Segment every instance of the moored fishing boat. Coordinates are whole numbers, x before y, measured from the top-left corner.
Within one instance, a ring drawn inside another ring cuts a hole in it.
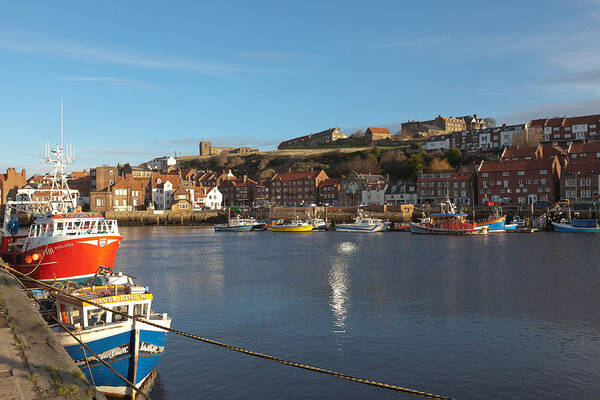
[[[307,223],[312,225],[313,227],[313,231],[326,231],[327,229],[327,224],[324,219],[318,218],[310,218],[306,220]]]
[[[9,236],[3,236],[1,244],[0,253],[5,261],[12,265],[14,269],[35,279],[48,283],[56,281],[68,281],[83,282],[95,275],[100,265],[110,268],[114,266],[117,251],[122,238],[119,233],[116,221],[106,219],[99,214],[79,212],[67,212],[36,220],[30,227],[28,236],[18,241]]]
[[[41,187],[31,191],[26,199],[7,202],[2,228],[0,230],[0,256],[18,271],[38,280],[48,283],[56,281],[69,281],[82,282],[94,276],[100,265],[110,268],[113,267],[117,251],[122,239],[115,220],[108,220],[98,214],[73,211],[77,209],[76,199],[68,186],[65,166],[73,161],[72,151],[65,151],[61,143],[51,150],[48,144],[46,148],[46,163],[52,166],[52,171],[44,177]],[[19,212],[38,217],[27,230],[19,231],[17,222]]]
[[[399,223],[397,222],[390,225],[390,231],[401,232],[410,232],[410,223]]]
[[[259,223],[255,218],[242,218],[238,216],[234,218],[229,218],[227,223],[223,224],[214,224],[214,230],[217,231],[242,232],[245,232],[253,230],[259,230],[263,228],[265,224]]]
[[[270,229],[273,232],[310,232],[314,229],[313,225],[301,220],[296,217],[295,219],[287,223],[283,223],[277,224],[272,225]]]
[[[473,223],[466,221],[467,214],[461,213],[445,213],[441,214],[432,214],[429,218],[425,218],[420,222],[410,222],[411,233],[420,234],[435,234],[458,235],[479,235],[488,233],[488,226],[477,226]]]
[[[505,232],[506,226],[506,216],[504,215],[502,216],[493,216],[486,220],[473,222],[475,226],[488,226],[488,233],[500,233]]]
[[[517,228],[521,228],[525,226],[525,222],[520,216],[516,215],[513,219],[511,224],[517,225],[516,226]]]
[[[552,225],[555,231],[562,232],[594,233],[600,232],[600,227],[596,219],[572,219],[570,220],[562,220],[559,222],[552,222]]]
[[[143,286],[135,286],[129,277],[108,275],[106,285],[81,288],[68,293],[83,299],[78,300],[61,293],[55,295],[58,319],[70,330],[75,330],[77,337],[119,373],[133,382],[139,387],[156,366],[165,351],[167,331],[129,318],[134,316],[169,329],[172,321],[166,314],[153,313],[151,309],[153,295]],[[115,397],[126,397],[132,395],[132,390],[117,376],[88,352],[67,332],[60,325],[55,325],[51,328],[58,336],[59,341],[89,381],[93,383],[99,391]],[[101,309],[96,306],[99,305],[128,314],[128,317]]]
[[[365,215],[359,210],[355,216],[353,222],[344,224],[336,224],[335,230],[341,232],[378,232],[385,231],[389,223],[384,222],[380,219],[375,218]]]

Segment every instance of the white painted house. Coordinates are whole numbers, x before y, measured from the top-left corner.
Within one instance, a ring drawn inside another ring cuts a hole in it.
[[[170,209],[173,201],[173,185],[170,181],[166,180],[163,182],[159,177],[156,181],[156,187],[152,187],[152,201],[156,210],[161,210]]]
[[[385,193],[387,188],[387,184],[371,183],[362,191],[362,204],[367,205],[385,205]]]
[[[207,187],[194,188],[194,208],[198,209],[207,208],[211,209],[218,210],[222,208],[223,200],[223,195],[216,186],[212,187],[209,186]]]

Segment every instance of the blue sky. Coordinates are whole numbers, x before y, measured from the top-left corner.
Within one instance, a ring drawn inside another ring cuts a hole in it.
[[[120,2],[0,2],[0,171],[10,166],[39,172],[39,142],[55,141],[59,134],[60,98],[65,98],[65,139],[76,146],[76,170],[105,163],[130,162],[137,163],[166,154],[190,155],[198,153],[198,140],[206,137],[217,145],[250,145],[269,150],[285,139],[336,126],[348,129],[370,125],[393,125],[411,119],[427,119],[440,114],[451,116],[475,113],[508,122],[524,122],[533,117],[600,113],[600,0],[576,0],[570,1],[434,2],[382,1],[324,1]]]

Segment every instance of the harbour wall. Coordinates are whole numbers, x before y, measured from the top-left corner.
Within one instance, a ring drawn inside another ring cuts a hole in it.
[[[27,296],[13,276],[2,270],[0,274],[0,393],[0,397],[15,399],[93,399],[106,400],[105,396],[95,391],[58,341],[55,335],[41,316],[33,303]]]

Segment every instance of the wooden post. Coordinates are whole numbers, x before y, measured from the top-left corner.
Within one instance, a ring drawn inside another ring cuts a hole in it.
[[[139,330],[136,325],[136,321],[134,319],[132,322],[134,330],[133,357],[133,375],[132,382],[137,388],[137,367],[139,355],[139,346],[140,342],[139,337]],[[135,400],[136,394],[136,390],[132,388],[132,400]]]

